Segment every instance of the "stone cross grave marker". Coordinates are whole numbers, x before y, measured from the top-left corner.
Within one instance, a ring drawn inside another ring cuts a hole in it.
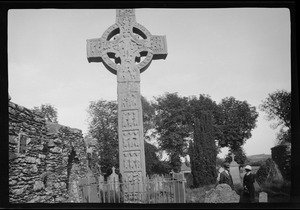
[[[87,40],[87,57],[89,62],[102,62],[109,71],[117,75],[118,115],[118,130],[119,146],[120,172],[124,181],[131,184],[125,184],[125,201],[129,201],[129,198],[136,200],[137,196],[139,201],[144,191],[143,185],[140,183],[145,182],[146,178],[143,130],[143,122],[140,87],[140,73],[146,70],[149,66],[152,60],[161,59],[165,59],[167,55],[166,36],[151,35],[149,31],[144,27],[136,22],[135,9],[116,9],[116,23],[109,27],[103,34],[101,38],[91,39]],[[139,184],[133,184],[139,182]]]
[[[232,162],[230,164],[230,173],[231,173],[234,185],[237,185],[238,187],[242,187],[242,182],[240,174],[239,165],[234,159],[235,156],[232,152]]]

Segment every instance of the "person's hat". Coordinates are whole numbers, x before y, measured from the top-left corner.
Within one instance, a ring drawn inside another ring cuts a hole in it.
[[[223,165],[224,168],[230,168],[230,164],[227,162],[226,161]]]
[[[251,171],[252,169],[250,165],[248,165],[244,168],[247,170]]]

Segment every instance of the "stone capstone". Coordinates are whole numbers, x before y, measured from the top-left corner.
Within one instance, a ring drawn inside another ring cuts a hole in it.
[[[219,184],[214,188],[206,192],[204,203],[238,203],[240,199],[240,196],[233,190],[232,190],[230,186],[226,184]]]

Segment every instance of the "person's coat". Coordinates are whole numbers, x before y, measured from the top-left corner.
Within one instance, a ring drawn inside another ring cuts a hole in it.
[[[247,174],[247,172],[244,176],[243,181],[243,196],[242,202],[254,202],[255,200],[255,189],[254,185],[255,179],[255,175],[251,173]]]
[[[232,189],[233,191],[234,189],[233,180],[231,174],[229,173],[228,175],[227,172],[224,170],[225,171],[221,172],[220,177],[219,184],[224,184],[224,183],[229,185]]]

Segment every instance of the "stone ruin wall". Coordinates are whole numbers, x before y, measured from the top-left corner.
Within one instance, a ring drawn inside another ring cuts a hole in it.
[[[78,179],[86,176],[87,170],[87,162],[85,144],[81,130],[74,129],[56,124],[56,130],[51,128],[54,124],[48,123],[40,116],[34,113],[30,110],[24,107],[9,101],[9,192],[9,203],[31,203],[35,202],[44,203],[70,202],[70,197],[68,191],[69,183],[73,183]],[[26,142],[26,150],[24,154],[18,153],[19,133],[25,134],[27,138]]]

